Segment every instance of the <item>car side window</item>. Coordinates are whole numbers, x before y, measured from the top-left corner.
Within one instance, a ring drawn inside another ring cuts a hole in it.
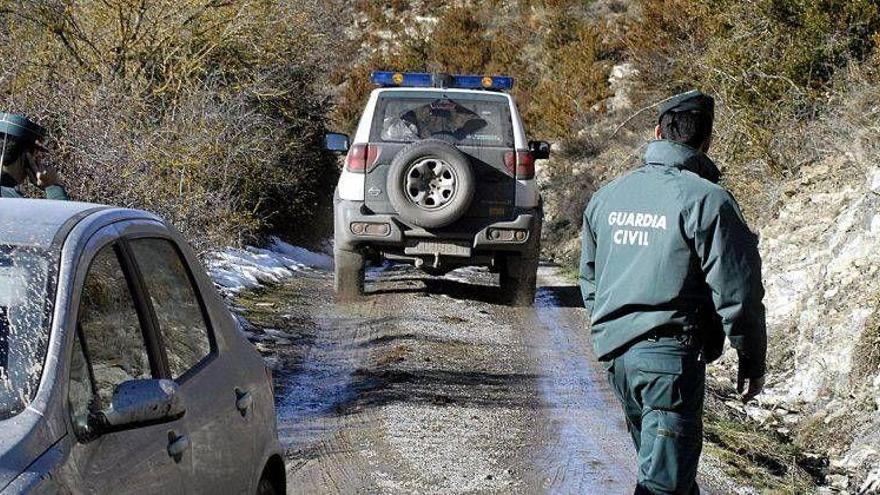
[[[69,397],[74,424],[86,424],[81,416],[87,414],[90,409],[102,409],[109,406],[116,386],[128,380],[152,378],[151,368],[142,328],[126,276],[123,271],[115,247],[109,246],[104,248],[95,256],[86,275],[80,300],[77,323],[84,343],[77,336],[73,355]],[[94,382],[94,389],[89,381],[88,368],[90,363]]]
[[[169,240],[156,238],[132,239],[129,244],[141,272],[159,324],[171,372],[174,379],[179,378],[211,354],[211,339],[198,294],[191,281],[187,268],[174,245]]]

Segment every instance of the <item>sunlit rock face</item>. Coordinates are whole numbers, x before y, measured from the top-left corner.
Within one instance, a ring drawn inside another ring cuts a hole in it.
[[[806,187],[796,200],[788,202],[779,213],[778,219],[762,231],[762,250],[765,266],[766,302],[771,333],[784,336],[795,352],[786,385],[786,395],[791,400],[813,401],[822,396],[841,392],[849,387],[849,375],[852,369],[854,348],[874,311],[880,289],[880,279],[876,276],[880,265],[880,196],[870,188],[874,180],[874,171],[863,183],[822,192],[808,192],[816,187]],[[808,186],[810,180],[829,181],[834,175],[826,165],[807,171],[802,181]]]
[[[765,404],[781,405],[799,412],[800,425],[821,424],[831,428],[846,421],[854,427],[840,433],[829,449],[832,473],[848,473],[869,491],[875,489],[871,480],[880,476],[870,471],[880,460],[880,444],[877,427],[880,423],[880,372],[875,365],[865,366],[865,342],[878,335],[878,306],[880,292],[880,168],[859,168],[859,163],[846,155],[807,168],[788,185],[787,198],[776,219],[768,223],[760,232],[763,261],[769,336],[771,344],[771,385],[765,398]]]

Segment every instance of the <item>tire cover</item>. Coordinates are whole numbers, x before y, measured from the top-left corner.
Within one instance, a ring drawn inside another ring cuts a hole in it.
[[[470,161],[467,156],[450,143],[437,139],[426,139],[409,144],[398,153],[392,161],[388,174],[386,188],[389,200],[395,210],[403,220],[423,228],[437,228],[449,225],[460,218],[469,208],[474,195],[475,180]],[[431,208],[417,204],[407,191],[407,174],[412,172],[413,165],[431,159],[442,161],[448,167],[454,178],[454,190],[448,202],[439,207]]]

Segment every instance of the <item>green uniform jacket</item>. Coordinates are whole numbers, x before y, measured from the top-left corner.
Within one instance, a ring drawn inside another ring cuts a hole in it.
[[[22,196],[15,188],[15,183],[4,174],[0,179],[0,198],[22,198]],[[45,194],[47,199],[60,200],[67,200],[69,199],[65,189],[61,186],[56,185],[45,188]]]
[[[586,309],[590,312],[595,349],[600,360],[606,360],[646,334],[661,327],[681,328],[698,333],[709,348],[707,360],[713,360],[720,354],[725,334],[740,356],[741,365],[750,379],[765,373],[766,334],[761,265],[756,236],[750,231],[734,198],[717,183],[720,174],[712,161],[703,153],[680,143],[662,140],[650,143],[646,152],[644,166],[610,183],[595,193],[584,212],[580,272],[580,283]]]

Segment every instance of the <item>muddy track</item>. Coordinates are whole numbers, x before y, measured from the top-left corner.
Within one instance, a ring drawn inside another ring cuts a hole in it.
[[[270,289],[244,296],[238,301],[259,335],[259,346],[274,366],[280,435],[287,452],[288,480],[291,493],[631,493],[635,475],[634,457],[621,413],[592,354],[576,287],[554,275],[552,268],[542,267],[536,308],[520,309],[502,306],[491,274],[479,271],[458,271],[441,278],[430,277],[406,266],[374,271],[368,279],[369,298],[355,304],[333,304],[331,274],[317,271]]]

